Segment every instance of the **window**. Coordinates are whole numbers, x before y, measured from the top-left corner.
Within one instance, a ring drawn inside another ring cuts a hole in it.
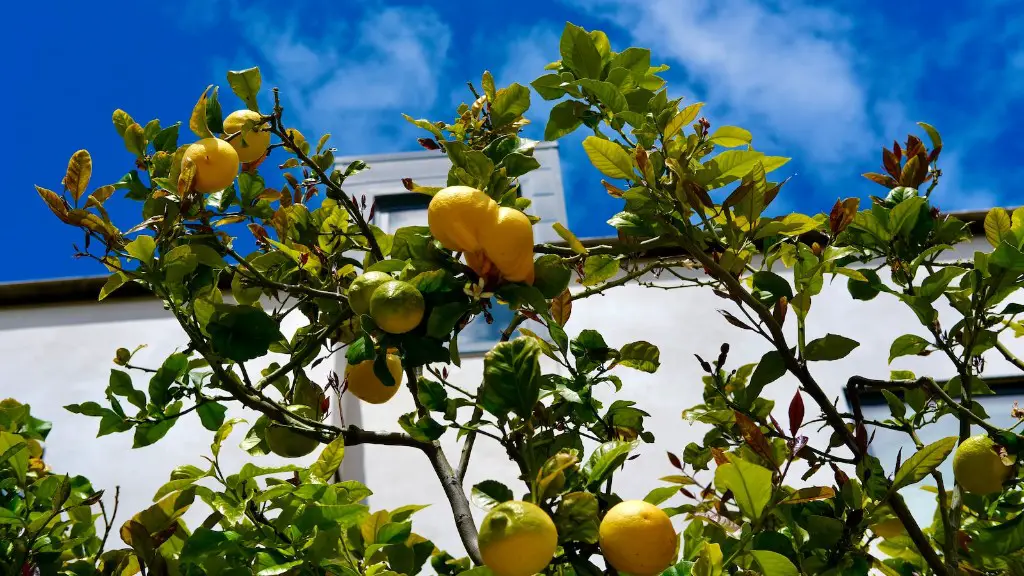
[[[384,194],[375,196],[375,212],[374,223],[390,234],[404,226],[427,226],[427,208],[430,198],[424,194]],[[490,325],[482,315],[478,316],[459,333],[458,345],[460,354],[473,354],[487,352],[499,341],[503,330],[508,326],[514,315],[506,306],[499,305],[492,300],[493,305],[491,311],[493,321]],[[537,330],[538,326],[532,326],[533,331],[544,333],[543,329]],[[513,336],[519,336],[518,330]]]
[[[994,394],[974,397],[990,417],[990,423],[1001,428],[1010,428],[1017,422],[1009,414],[1015,400],[1024,404],[1024,377],[984,378],[985,383],[993,390]],[[870,445],[870,453],[879,459],[886,471],[890,472],[895,465],[898,453],[902,450],[902,462],[917,450],[906,433],[875,427],[874,439]],[[920,484],[902,491],[908,506],[917,520],[927,526],[931,524],[936,504],[934,493],[921,489],[923,485],[936,486],[934,481],[929,475]],[[958,435],[959,421],[952,415],[946,415],[936,422],[920,430],[918,434],[922,443],[926,445],[946,437]],[[890,411],[884,398],[880,393],[868,392],[860,395],[864,419],[881,421],[890,418]],[[952,457],[948,457],[939,468],[947,490],[952,490]],[[983,432],[979,427],[973,426],[971,435]],[[913,413],[908,406],[908,414]]]

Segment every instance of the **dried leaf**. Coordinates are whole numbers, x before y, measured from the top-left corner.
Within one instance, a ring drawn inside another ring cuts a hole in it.
[[[606,188],[606,190],[612,197],[619,198],[623,197],[624,191],[603,179],[601,181],[602,185]]]
[[[52,191],[38,186],[34,186],[37,192],[47,204],[53,213],[64,222],[68,223],[67,207],[64,201],[59,195]]]
[[[98,204],[102,204],[104,202],[115,192],[116,188],[112,185],[105,185],[98,188],[90,195]]]
[[[835,497],[835,492],[833,488],[829,487],[806,487],[798,490],[785,499],[780,502],[780,504],[789,505],[809,502],[818,500],[829,499]]]
[[[63,182],[64,186],[70,193],[76,204],[86,191],[91,177],[93,168],[91,156],[87,150],[79,150],[72,155],[69,161],[65,177]]]
[[[751,449],[773,466],[775,465],[773,450],[767,440],[757,423],[743,413],[736,411],[735,414],[736,422],[746,442]]]
[[[550,313],[553,320],[561,326],[564,326],[570,318],[572,309],[572,297],[568,289],[567,289],[551,300],[550,307]]]
[[[179,195],[184,198],[191,192],[197,168],[193,160],[189,157],[182,157],[181,168],[177,182],[177,187]]]

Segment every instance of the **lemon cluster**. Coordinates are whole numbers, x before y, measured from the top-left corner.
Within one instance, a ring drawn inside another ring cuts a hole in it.
[[[544,570],[552,560],[557,550],[558,536],[556,526],[546,512],[534,504],[522,501],[507,501],[496,506],[488,513],[481,524],[478,541],[482,558],[486,566],[498,576],[531,576]],[[606,513],[599,526],[599,543],[606,561],[617,570],[637,576],[651,576],[659,574],[672,564],[677,554],[677,536],[668,515],[656,506],[639,499],[619,503]]]
[[[496,271],[504,279],[511,282],[533,283],[534,277],[532,224],[527,216],[520,211],[509,207],[501,207],[491,198],[482,191],[466,186],[450,186],[436,193],[428,206],[428,224],[432,235],[447,249],[465,254],[467,264],[481,276],[487,276]]]
[[[267,129],[261,127],[236,136],[229,141],[217,137],[204,138],[190,145],[185,151],[183,162],[186,158],[195,165],[196,171],[193,180],[193,188],[199,193],[214,193],[231,186],[238,172],[240,163],[251,163],[263,157],[269,150],[271,134]],[[243,131],[248,122],[258,122],[261,114],[247,109],[231,112],[223,121],[225,136]]]

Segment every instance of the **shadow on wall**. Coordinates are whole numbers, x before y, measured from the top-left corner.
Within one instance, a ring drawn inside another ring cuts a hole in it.
[[[5,308],[4,313],[0,315],[0,331],[39,328],[53,328],[92,323],[107,323],[130,322],[145,320],[167,320],[168,314],[157,299],[149,298],[139,298],[130,300],[121,299],[110,302],[97,302],[89,306],[82,306],[80,302],[70,302],[66,304],[54,304],[43,306],[28,305]],[[31,322],[25,321],[31,317]]]

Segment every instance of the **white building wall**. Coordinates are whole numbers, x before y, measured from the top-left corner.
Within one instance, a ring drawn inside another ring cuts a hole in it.
[[[94,438],[99,420],[63,411],[64,404],[101,401],[115,348],[149,344],[136,358],[139,365],[154,366],[185,343],[182,333],[158,301],[146,299],[112,299],[107,302],[0,308],[0,398],[11,397],[32,405],[34,414],[55,424],[47,446],[47,462],[59,473],[84,474],[110,496],[120,483],[122,511],[141,511],[176,466],[187,463],[203,466],[202,454],[208,454],[212,434],[201,427],[197,417],[185,416],[160,443],[131,451],[131,433]],[[680,452],[689,441],[698,441],[706,428],[682,421],[680,411],[701,401],[703,374],[692,354],[714,359],[722,342],[731,343],[730,367],[757,361],[768,348],[758,335],[728,325],[716,310],[730,306],[706,289],[661,290],[630,284],[575,303],[567,330],[571,337],[588,327],[602,332],[611,347],[644,338],[660,347],[662,368],[652,375],[618,367],[625,386],[615,398],[631,399],[652,415],[647,424],[657,442],[639,446],[640,458],[630,461],[615,486],[625,498],[641,498],[659,483],[657,478],[672,473],[664,452]],[[808,340],[833,332],[859,340],[862,345],[841,361],[815,363],[810,370],[831,396],[842,398],[842,389],[850,374],[886,378],[889,345],[895,337],[910,332],[928,336],[911,311],[884,293],[871,302],[852,301],[841,278],[829,284],[815,300],[808,322]],[[342,475],[365,482],[374,492],[368,503],[375,509],[389,509],[413,502],[432,506],[414,516],[414,529],[455,554],[462,552],[447,502],[428,462],[420,452],[404,447],[359,446],[348,449]],[[502,480],[519,496],[527,489],[515,481],[517,471],[494,441],[482,436],[477,443],[465,488],[487,478]],[[360,405],[353,397],[344,399],[345,421],[373,430],[400,430],[396,418],[414,409],[409,394],[401,394],[383,406]],[[954,373],[941,354],[897,359],[891,368],[909,369],[938,378],[948,378]],[[775,417],[785,424],[787,405],[795,390],[795,382],[787,377],[765,388],[765,396],[777,401]],[[453,382],[474,390],[482,375],[482,356],[463,355],[463,368],[454,370]],[[222,456],[224,470],[237,470],[249,456],[236,447],[244,435],[244,426],[226,443]],[[1015,370],[996,354],[988,354],[986,376],[1012,375]],[[323,384],[330,369],[343,373],[343,356],[319,365],[313,378]],[[441,440],[453,466],[457,465],[460,446],[451,430]],[[202,521],[206,512],[198,507],[186,517],[192,527]],[[1024,340],[1002,339],[1014,351],[1024,356]],[[256,414],[234,406],[229,415],[255,420]],[[1012,401],[999,399],[989,413],[1007,412]],[[791,317],[785,328],[795,342],[795,324]],[[819,482],[831,484],[831,475],[821,471]],[[896,459],[891,456],[882,463],[890,472]],[[265,456],[257,462],[266,465],[281,459]],[[811,439],[819,448],[827,442],[826,436]],[[612,399],[612,389],[602,391],[603,399]],[[145,388],[146,379],[136,379],[136,387]],[[808,418],[815,413],[807,396]],[[484,511],[474,510],[479,521]]]

